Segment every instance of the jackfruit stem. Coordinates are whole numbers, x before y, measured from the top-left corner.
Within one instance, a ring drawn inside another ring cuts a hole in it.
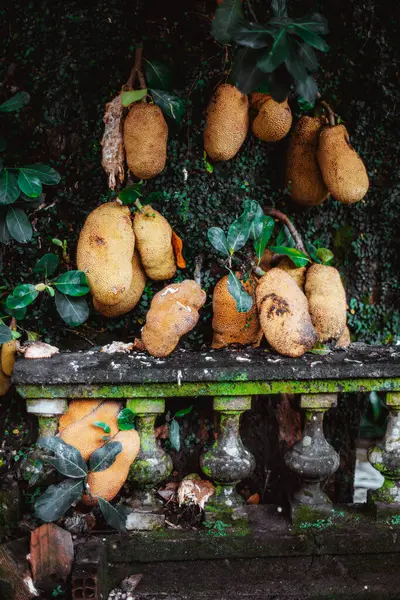
[[[143,211],[143,206],[140,201],[139,199],[136,199],[135,203],[134,203],[136,207],[137,207],[139,211]]]
[[[290,220],[285,214],[278,210],[272,207],[264,207],[264,213],[279,220],[287,227],[294,239],[297,249],[303,253],[310,258],[306,250],[301,236],[293,224]]]
[[[135,55],[134,64],[127,82],[125,87],[133,88],[135,81],[137,75],[139,83],[141,89],[146,89],[146,84],[142,69],[143,48],[143,44],[138,44],[135,50]]]

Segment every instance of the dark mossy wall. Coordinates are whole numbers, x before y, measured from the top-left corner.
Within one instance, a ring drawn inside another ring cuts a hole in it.
[[[135,44],[143,39],[145,56],[166,61],[174,71],[174,88],[186,103],[186,114],[180,127],[171,126],[167,166],[162,175],[146,184],[145,191],[161,190],[163,199],[153,204],[167,216],[182,238],[189,269],[179,272],[178,279],[192,276],[195,255],[205,254],[203,284],[210,296],[202,315],[203,327],[189,336],[187,344],[210,340],[211,292],[220,271],[205,234],[210,226],[226,226],[241,210],[241,202],[245,197],[286,209],[306,240],[319,239],[336,253],[336,263],[347,282],[350,326],[354,337],[369,342],[393,342],[400,337],[399,289],[400,209],[399,82],[400,18],[398,5],[376,0],[323,0],[317,5],[309,0],[288,0],[289,12],[300,15],[316,7],[327,17],[330,25],[330,53],[320,56],[319,88],[342,118],[351,134],[352,143],[366,162],[372,186],[365,200],[354,206],[344,206],[332,199],[303,214],[289,204],[283,190],[283,172],[287,140],[275,145],[262,143],[250,135],[239,153],[231,162],[217,165],[213,173],[208,173],[203,162],[202,134],[205,107],[214,87],[225,78],[230,66],[228,53],[213,41],[209,33],[214,0],[163,1],[139,0],[60,1],[16,0],[0,10],[2,50],[0,69],[3,80],[10,64],[16,62],[16,70],[0,91],[6,98],[13,84],[31,93],[32,102],[17,115],[1,116],[1,128],[11,144],[6,163],[49,161],[62,173],[62,182],[55,188],[48,188],[47,207],[34,214],[36,233],[33,241],[25,246],[12,243],[2,249],[2,285],[10,289],[16,284],[33,281],[32,268],[37,259],[49,250],[52,236],[68,240],[70,252],[74,255],[77,236],[88,212],[109,197],[105,175],[101,168],[100,140],[102,135],[104,106],[119,90],[131,70]],[[95,314],[78,331],[96,344],[113,339],[130,339],[140,328],[156,285],[149,284],[137,311],[118,321],[107,321]],[[48,298],[30,308],[24,325],[64,347],[89,347],[84,339],[66,330]],[[269,2],[252,0],[252,5],[261,18],[268,14]],[[301,115],[295,98],[290,100],[294,114]]]

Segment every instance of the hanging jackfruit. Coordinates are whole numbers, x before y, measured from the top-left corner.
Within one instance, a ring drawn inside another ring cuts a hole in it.
[[[345,292],[339,272],[333,267],[320,264],[314,264],[307,270],[305,289],[309,305],[309,310],[313,325],[321,342],[339,339],[343,333],[346,326],[346,315],[347,305]]]
[[[261,98],[252,100],[252,104],[258,108],[258,113],[252,124],[252,131],[256,137],[265,142],[276,142],[284,138],[290,130],[292,123],[292,114],[287,99],[280,103],[275,101],[270,95],[264,95],[268,97],[264,100]]]
[[[172,242],[172,228],[166,219],[157,211],[153,209],[150,205],[146,205],[135,213],[133,227],[136,239],[136,247],[140,255],[142,265],[148,277],[154,280],[165,280],[174,277],[176,270],[176,265]]]

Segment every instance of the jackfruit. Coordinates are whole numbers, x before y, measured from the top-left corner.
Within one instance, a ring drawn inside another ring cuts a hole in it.
[[[78,269],[86,273],[91,292],[97,301],[110,306],[118,303],[131,285],[132,275],[132,260],[134,249],[135,241],[129,207],[121,206],[118,202],[111,202],[102,205],[95,209],[87,218],[79,237],[77,249],[77,263]]]
[[[231,159],[236,155],[246,138],[249,126],[248,103],[248,99],[246,95],[241,93],[235,86],[228,84],[222,84],[217,89],[207,109],[206,122],[206,127],[203,134],[204,142],[204,148],[208,156],[215,161],[226,161]]]
[[[295,127],[290,140],[287,158],[286,179],[286,186],[289,190],[290,195],[293,201],[302,206],[315,206],[320,204],[328,197],[329,192],[324,182],[317,159],[318,138],[322,128],[323,122],[320,118],[304,116],[299,119]]]
[[[64,423],[69,422],[70,424],[60,431],[60,438],[67,443],[73,446],[79,450],[84,460],[87,460],[94,451],[104,445],[105,441],[100,438],[104,436],[104,432],[101,428],[94,425],[95,422],[103,422],[110,426],[110,436],[115,435],[118,431],[117,417],[121,409],[121,403],[112,401],[104,401],[99,404],[98,407],[86,414],[78,406],[81,401],[77,400],[70,403],[66,414]],[[61,428],[63,423],[61,418]]]
[[[74,400],[69,403],[69,407],[65,413],[59,418],[58,432],[60,432],[73,423],[90,414],[91,413],[102,404],[102,400],[85,400]]]
[[[259,266],[262,270],[266,272],[273,268],[273,262],[275,255],[272,251],[267,248],[266,248],[261,258]]]
[[[174,277],[176,270],[175,257],[172,244],[172,228],[166,219],[149,205],[147,205],[135,213],[133,227],[136,239],[136,246],[141,258],[142,265],[148,277],[154,280],[165,280]]]
[[[157,357],[166,357],[175,349],[181,336],[192,330],[197,324],[199,317],[198,311],[203,305],[206,299],[206,294],[194,280],[185,280],[179,283],[171,284],[160,291],[153,297],[149,311],[146,317],[146,322],[142,330],[142,340],[148,353]]]
[[[281,269],[287,272],[294,280],[297,284],[301,290],[303,290],[305,281],[306,273],[306,267],[296,267],[292,260],[289,257],[285,256],[278,262],[277,268]]]
[[[343,332],[340,337],[337,341],[335,345],[335,348],[340,349],[345,349],[349,347],[351,343],[351,337],[349,328],[346,326]]]
[[[212,348],[222,348],[233,344],[245,346],[249,345],[258,346],[263,335],[258,317],[255,299],[255,292],[257,281],[256,277],[251,277],[246,282],[242,281],[242,285],[253,299],[253,305],[249,312],[245,313],[237,311],[236,302],[228,290],[228,276],[224,276],[215,286],[213,296],[213,316],[212,327],[214,332],[212,344]],[[236,273],[237,276],[240,280],[240,273]]]
[[[263,102],[261,98],[257,103],[258,113],[252,124],[252,131],[256,137],[265,142],[276,142],[284,138],[290,130],[292,123],[292,115],[290,107],[286,99],[284,102],[278,103],[271,96]]]
[[[342,335],[346,325],[346,311],[347,307],[346,296],[339,272],[333,267],[320,264],[314,264],[307,270],[305,289],[309,305],[309,310],[313,325],[318,335],[319,341],[324,342],[332,339],[336,340]]]
[[[350,143],[349,136],[345,126],[340,124],[332,127],[324,127],[320,135],[317,156],[323,179],[329,191],[336,200],[346,204],[351,204],[360,201],[366,194],[369,188],[369,181],[366,169],[363,162]]]
[[[124,143],[127,163],[130,170],[138,179],[149,179],[158,175],[165,167],[167,155],[168,127],[161,110],[156,104],[151,104],[139,102],[133,105],[126,118],[124,124]]]
[[[93,299],[94,308],[106,317],[118,317],[131,311],[138,303],[141,297],[146,284],[146,276],[142,268],[137,250],[135,250],[132,261],[132,278],[130,287],[125,292],[118,303],[112,306],[109,306],[98,302],[96,298]]]
[[[1,369],[5,375],[11,377],[15,363],[16,359],[17,349],[17,340],[11,340],[3,344],[1,348]]]
[[[308,309],[307,298],[290,275],[281,269],[273,268],[260,279],[256,292],[257,304],[261,326],[268,343],[279,353],[287,356],[296,357],[301,356],[308,350],[312,348],[317,339],[317,335],[313,327]]]
[[[130,467],[139,452],[140,446],[140,439],[137,431],[133,430],[121,431],[110,441],[120,441],[123,447],[122,451],[117,455],[113,464],[108,468],[102,471],[94,472],[89,472],[87,480],[91,495],[84,494],[82,498],[83,503],[88,506],[93,506],[98,503],[96,497],[100,497],[110,502],[119,492],[128,477]]]
[[[271,98],[272,98],[271,95],[265,93],[259,92],[253,92],[250,96],[249,103],[251,108],[256,109],[254,110],[259,110],[264,103]]]
[[[11,377],[8,376],[4,374],[2,370],[0,370],[0,397],[5,395],[9,390],[11,386]]]

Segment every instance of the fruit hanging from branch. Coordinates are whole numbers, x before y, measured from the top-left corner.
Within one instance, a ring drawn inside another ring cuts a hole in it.
[[[250,105],[258,110],[258,112],[252,124],[252,130],[254,135],[261,140],[265,142],[276,142],[281,140],[289,133],[292,123],[292,114],[287,99],[282,102],[276,102],[270,95],[266,94],[255,93],[251,95]]]

